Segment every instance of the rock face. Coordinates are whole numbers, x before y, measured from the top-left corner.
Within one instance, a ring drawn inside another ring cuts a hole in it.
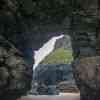
[[[67,81],[73,81],[74,79],[73,80],[72,68],[70,64],[45,64],[47,65],[43,64],[40,64],[36,69],[35,73],[36,72],[35,76],[36,75],[35,77],[38,82],[44,82],[44,84],[49,85],[57,85],[58,83],[66,80]],[[53,75],[53,77],[51,77],[51,72]]]
[[[97,34],[97,29],[98,23],[97,25],[98,17],[98,5],[97,0],[91,0],[93,1],[87,0],[85,1],[81,0],[79,1],[77,0],[76,4],[74,6],[74,12],[75,10],[73,17],[73,26],[72,24],[73,30],[72,29],[73,33],[74,34],[73,41],[77,41],[75,42],[71,42],[73,43],[73,47],[75,56],[75,60],[73,64],[73,70],[75,79],[78,87],[79,87],[81,96],[81,100],[98,100],[100,99],[99,92],[100,87],[99,87],[100,82],[99,77],[100,72],[99,71],[99,63],[98,64],[97,60],[99,61],[99,52],[98,54],[99,49],[98,50],[95,48],[99,48],[99,45],[96,43],[100,43],[98,42],[97,41],[97,37],[96,37],[98,33]],[[74,35],[76,35],[77,33],[77,36]],[[82,3],[83,2],[85,3]]]
[[[66,92],[64,91],[69,92],[74,92],[78,91],[78,88],[76,86],[75,81],[73,77],[72,70],[72,68],[70,64],[47,64],[45,65],[41,64],[36,68],[35,75],[35,79],[38,85],[37,88],[38,88],[37,90],[39,94],[47,95],[49,94],[49,90],[50,86],[52,89],[52,93],[54,96],[57,92],[57,94],[60,92]],[[34,93],[34,85],[33,83],[33,87],[32,91],[33,89],[33,95]],[[52,72],[53,78],[51,75]],[[59,92],[56,91],[60,90],[59,91]],[[53,89],[54,87],[54,91]]]
[[[56,41],[55,45],[55,49],[59,48],[63,47],[62,48],[71,50],[72,48],[71,39],[69,35],[65,34],[64,33],[64,37]]]
[[[32,51],[33,49],[37,49],[51,37],[57,35],[62,32],[65,34],[68,34],[71,38],[72,43],[73,55],[76,62],[76,58],[77,59],[81,60],[81,57],[85,59],[87,59],[87,57],[90,57],[89,59],[94,63],[92,56],[95,60],[100,54],[100,47],[99,43],[100,39],[99,31],[100,27],[100,2],[98,2],[98,0],[50,0],[43,0],[42,2],[39,0],[35,1],[31,0],[0,0],[0,34],[1,34],[12,43],[23,53],[24,57],[32,63]],[[95,93],[96,97],[100,98],[98,95],[99,85],[99,75],[93,79],[93,77],[88,76],[84,76],[87,74],[88,75],[87,69],[91,74],[92,72],[91,76],[94,76],[94,72],[93,69],[95,70],[96,66],[95,64],[91,65],[93,67],[91,68],[86,68],[85,65],[88,66],[85,62],[83,66],[78,68],[78,67],[74,65],[74,70],[75,79],[82,95],[82,99],[85,100],[96,100],[98,99],[93,97]],[[2,71],[6,72],[5,74],[1,73],[4,78],[7,78],[9,75],[5,68],[1,68]],[[79,72],[85,67],[84,72],[80,73]],[[91,86],[91,81],[93,81],[92,85]],[[95,88],[95,84],[98,86],[96,87]],[[81,66],[81,63],[78,65]],[[89,86],[88,90],[87,86]],[[98,83],[93,83],[95,82],[94,81]],[[85,83],[86,85],[82,84]],[[95,72],[98,73],[98,71]],[[91,91],[94,90],[94,92]],[[87,93],[84,92],[87,91]]]
[[[100,96],[99,92],[100,90],[100,76],[99,78],[100,74],[100,67],[99,69],[100,65],[100,63],[99,59],[100,61],[100,56],[97,56],[93,57],[89,57],[77,59],[78,60],[74,61],[73,65],[74,73],[75,78],[78,86],[81,92],[81,96],[82,100],[99,100]]]
[[[0,99],[2,100],[6,100],[10,99],[11,100],[15,100],[22,95],[25,95],[28,90],[30,89],[32,77],[32,68],[27,64],[23,58],[22,54],[11,44],[6,40],[2,37],[0,35]]]
[[[76,85],[74,80],[72,81],[64,81],[59,83],[58,86],[57,86],[61,93],[65,93],[63,92],[68,93],[79,93],[79,90]]]

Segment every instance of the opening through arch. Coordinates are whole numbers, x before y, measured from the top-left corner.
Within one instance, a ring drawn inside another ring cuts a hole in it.
[[[45,95],[53,94],[54,95],[69,92],[79,92],[79,91],[75,83],[75,81],[73,77],[71,63],[73,60],[72,50],[72,46],[71,39],[69,35],[66,35],[62,33],[63,34],[59,34],[61,35],[51,37],[41,48],[36,51],[34,51],[34,58],[36,62],[34,63],[33,68],[33,74],[34,72],[33,78],[34,82],[32,84],[32,88],[33,90],[34,89],[36,93],[32,93],[34,92],[31,90],[31,92],[32,94]]]

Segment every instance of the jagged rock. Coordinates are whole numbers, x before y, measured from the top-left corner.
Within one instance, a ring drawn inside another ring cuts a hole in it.
[[[52,36],[55,36],[55,32],[58,34],[57,32],[63,32],[71,36],[72,45],[73,51],[73,55],[75,59],[81,57],[86,57],[100,55],[99,36],[100,16],[99,12],[100,6],[100,1],[98,4],[98,0],[56,0],[52,1],[52,0],[41,1],[35,0],[36,1],[28,0],[0,0],[0,34],[2,34],[10,41],[19,49],[20,49],[27,58],[28,59],[30,59],[30,55],[32,56],[32,50],[30,54],[30,49],[38,49],[44,43]],[[73,75],[77,76],[75,78],[80,84],[76,84],[84,91],[85,88],[86,93],[82,94],[85,100],[92,100],[92,99],[96,100],[95,98],[91,96],[91,98],[85,98],[85,96],[90,95],[94,95],[90,88],[86,89],[88,88],[82,84],[80,87],[81,82],[80,80],[77,80],[81,73],[77,74],[78,71],[80,71],[77,67],[73,69],[75,70],[77,69],[76,73]],[[0,62],[4,63],[5,59],[5,58],[0,57]],[[84,80],[83,79],[83,83],[88,83],[88,81]],[[91,85],[90,80],[88,84],[89,88]],[[63,21],[67,21],[63,23],[69,23],[62,25]],[[88,68],[86,72],[90,70],[91,72],[91,68]],[[68,21],[64,20],[66,16],[67,19],[68,17]],[[82,76],[86,75],[84,71]],[[8,56],[5,51],[4,56],[5,55]],[[4,78],[10,77],[7,75]],[[27,51],[29,53],[26,55]],[[53,35],[52,35],[51,34],[53,31]],[[97,96],[99,92],[98,93],[96,92]],[[51,35],[50,36],[47,35],[49,34]],[[95,69],[96,65],[95,67],[92,67]],[[82,69],[85,67],[81,67]],[[3,71],[6,69],[2,69]],[[95,85],[94,88],[96,89]],[[5,46],[8,47],[8,45]],[[86,77],[87,76],[83,77],[86,78]],[[96,78],[97,77],[93,78],[96,79]],[[99,83],[98,80],[97,83]],[[89,78],[88,76],[87,79]]]
[[[75,90],[78,90],[75,83],[72,72],[72,68],[70,64],[45,64],[47,65],[43,64],[42,64],[38,65],[38,66],[35,71],[35,74],[34,79],[36,80],[37,86],[37,92],[42,95],[50,94],[54,95],[57,94],[55,95],[59,94],[58,92],[58,90],[60,90],[59,92],[65,92],[63,91],[69,92],[67,91],[72,92],[72,91],[75,92]],[[35,87],[34,89],[34,83],[31,85],[33,85],[32,88],[33,94],[35,94],[34,91]],[[63,84],[62,83],[63,81],[67,82]],[[53,76],[52,78],[51,76],[51,72]],[[31,93],[32,95],[32,92]]]
[[[74,74],[76,81],[77,84],[80,90],[81,95],[81,99],[84,100],[99,100],[100,96],[99,92],[100,90],[100,67],[99,69],[100,65],[100,61],[99,63],[100,59],[100,56],[96,56],[94,57],[88,57],[84,58],[76,59],[73,64]]]
[[[43,64],[41,64],[36,68],[35,73],[35,78],[37,81],[38,82],[42,82],[46,85],[56,85],[60,82],[64,81],[64,80],[68,81],[75,80],[73,79],[72,68],[70,64],[45,64],[47,65]],[[53,76],[52,78],[51,76],[51,72]]]
[[[0,99],[2,100],[6,100],[10,99],[11,100],[15,100],[22,95],[26,95],[24,94],[30,89],[32,77],[32,73],[30,73],[32,69],[31,68],[33,67],[31,67],[27,64],[23,58],[22,54],[11,44],[6,40],[2,37],[0,35]]]

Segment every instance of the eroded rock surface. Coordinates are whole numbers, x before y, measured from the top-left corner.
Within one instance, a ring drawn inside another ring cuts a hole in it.
[[[100,33],[99,29],[100,25],[100,10],[99,12],[100,6],[100,2],[97,0],[47,0],[40,1],[40,0],[35,1],[31,0],[0,0],[0,34],[3,34],[4,37],[14,44],[17,48],[21,50],[26,58],[31,60],[33,59],[29,56],[31,55],[32,57],[32,50],[29,49],[37,49],[51,37],[56,35],[60,32],[65,32],[63,33],[68,34],[71,36],[73,52],[73,55],[75,59],[79,59],[79,66],[75,66],[74,71],[75,78],[77,82],[77,84],[81,91],[82,97],[83,95],[83,100],[94,100],[98,99],[94,97],[96,97],[100,98],[98,95],[99,91],[99,71],[98,73],[99,67],[97,69],[98,64],[97,66],[95,62],[97,58],[96,55],[100,55],[100,47],[99,43],[100,37],[99,33]],[[3,73],[1,73],[2,78],[3,80],[8,79],[9,75],[9,70],[5,67],[4,67],[0,69]],[[2,84],[6,84],[6,81],[1,81],[4,82],[0,85],[2,86]],[[3,52],[6,50],[1,46],[1,50],[4,49]],[[80,59],[80,57],[84,57],[84,60]],[[1,58],[2,63],[5,60]],[[13,65],[12,61],[9,65]],[[11,56],[10,60],[11,59],[15,60]],[[94,64],[93,65],[92,64],[90,68],[90,63]],[[9,88],[8,84],[6,88]],[[88,57],[93,57],[91,58],[86,58]],[[6,63],[10,62],[8,60]],[[3,54],[6,55],[6,52]],[[15,72],[12,73],[15,74]],[[97,75],[94,74],[97,73]],[[53,33],[58,33],[56,34]],[[19,77],[18,75],[17,78]],[[82,79],[80,80],[77,79]],[[93,95],[95,94],[96,96]]]
[[[3,100],[14,100],[22,95],[25,95],[28,90],[30,89],[32,77],[32,70],[31,68],[26,62],[23,58],[22,54],[11,44],[6,40],[2,37],[0,35],[0,99]]]
[[[75,60],[73,64],[73,69],[75,70],[73,70],[76,81],[78,86],[80,90],[82,100],[91,100],[89,99],[94,100],[99,100],[100,96],[99,91],[100,93],[100,56],[96,56],[94,57],[90,57],[82,58]]]

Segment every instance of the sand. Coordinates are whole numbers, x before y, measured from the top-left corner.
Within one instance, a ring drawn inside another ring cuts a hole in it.
[[[63,94],[61,93],[60,95],[56,96],[47,96],[49,95],[37,96],[30,95],[22,97],[20,97],[22,98],[17,100],[80,100],[80,94],[78,93],[67,93]]]

